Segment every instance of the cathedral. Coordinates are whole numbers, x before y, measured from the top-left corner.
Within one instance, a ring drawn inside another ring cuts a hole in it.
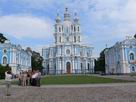
[[[128,36],[127,35],[126,39],[120,42],[118,42],[113,46],[109,48],[108,47],[105,51],[105,65],[106,73],[108,74],[112,73],[117,74],[117,73],[120,74],[131,73],[136,72],[136,39],[134,37]]]
[[[19,71],[24,71],[31,70],[31,59],[32,53],[28,50],[21,49],[23,48],[19,45],[12,44],[8,41],[4,42],[6,43],[0,43],[0,64],[3,66],[8,66],[6,65],[10,66],[13,74],[17,74],[21,72]]]
[[[63,21],[58,13],[57,16],[55,20],[54,30],[54,34],[55,43],[49,47],[46,47],[42,49],[42,56],[44,60],[43,62],[44,72],[47,74],[68,74],[85,73],[93,73],[94,71],[94,60],[92,56],[93,47],[92,47],[82,44],[81,43],[82,36],[80,28],[79,18],[75,12],[73,19],[71,19],[71,16],[68,10],[68,8],[66,8],[64,12],[64,17]]]

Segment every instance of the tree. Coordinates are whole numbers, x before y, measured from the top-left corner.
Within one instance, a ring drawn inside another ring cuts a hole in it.
[[[0,43],[5,43],[6,40],[8,40],[5,36],[4,37],[2,33],[0,33]]]
[[[8,63],[7,66],[4,66],[0,65],[0,79],[4,79],[5,77],[5,72],[12,69],[10,68],[12,67],[9,67]]]
[[[105,72],[105,56],[104,51],[108,48],[105,48],[105,49],[101,51],[100,56],[96,61],[95,59],[95,71],[98,71]]]
[[[32,52],[32,70],[38,70],[42,71],[43,67],[42,65],[43,59],[41,55],[40,57],[40,53],[33,51]]]

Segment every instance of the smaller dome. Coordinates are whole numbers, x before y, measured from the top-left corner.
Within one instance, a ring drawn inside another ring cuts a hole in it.
[[[79,23],[79,16],[78,18],[77,13],[74,13],[74,21],[75,23]]]
[[[70,15],[68,9],[69,8],[65,8],[64,17],[64,21],[69,21],[70,19]]]
[[[61,21],[61,19],[58,13],[57,12],[56,23],[60,23]]]

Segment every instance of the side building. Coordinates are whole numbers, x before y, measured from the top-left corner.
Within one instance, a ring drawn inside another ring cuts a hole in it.
[[[79,19],[75,13],[75,17],[71,21],[70,15],[68,11],[68,8],[66,8],[64,15],[64,21],[62,21],[59,15],[59,13],[56,18],[56,22],[54,26],[55,30],[54,35],[55,42],[53,46],[43,48],[42,51],[42,55],[44,59],[43,63],[44,69],[47,74],[61,74],[68,73],[66,74],[75,73],[93,73],[94,71],[94,60],[92,56],[93,47],[88,46],[83,44],[81,44],[81,33]]]
[[[12,43],[6,41],[5,43],[0,43],[0,64],[4,66],[8,66],[7,65],[11,67],[13,73],[16,74],[20,72],[20,71],[24,71],[31,70],[31,55],[32,55],[30,51],[22,49],[23,48],[19,45],[18,45],[10,44]]]
[[[123,74],[128,73],[136,72],[136,39],[132,37],[128,36],[125,40],[121,42],[117,42],[115,45],[110,48],[107,48],[105,51],[105,66],[106,72],[107,74],[111,73],[115,73],[115,74],[119,73]]]

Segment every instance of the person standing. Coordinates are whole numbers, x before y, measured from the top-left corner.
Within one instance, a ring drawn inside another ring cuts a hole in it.
[[[9,96],[11,95],[10,92],[11,83],[12,79],[12,75],[11,70],[5,72],[5,77],[6,89],[6,95]]]
[[[30,81],[31,77],[30,71],[28,71],[27,74],[27,86],[28,86],[32,85],[30,83],[31,79]]]
[[[21,71],[18,75],[18,81],[19,81],[18,85],[21,86],[22,84],[22,73]]]
[[[27,80],[27,72],[25,70],[23,73],[23,86],[24,86],[28,85],[26,84]]]
[[[41,75],[41,73],[38,69],[37,72],[38,73],[37,80],[37,86],[39,86],[40,88],[41,83],[40,85]]]
[[[32,76],[32,86],[37,86],[37,80],[38,74],[34,69]]]

